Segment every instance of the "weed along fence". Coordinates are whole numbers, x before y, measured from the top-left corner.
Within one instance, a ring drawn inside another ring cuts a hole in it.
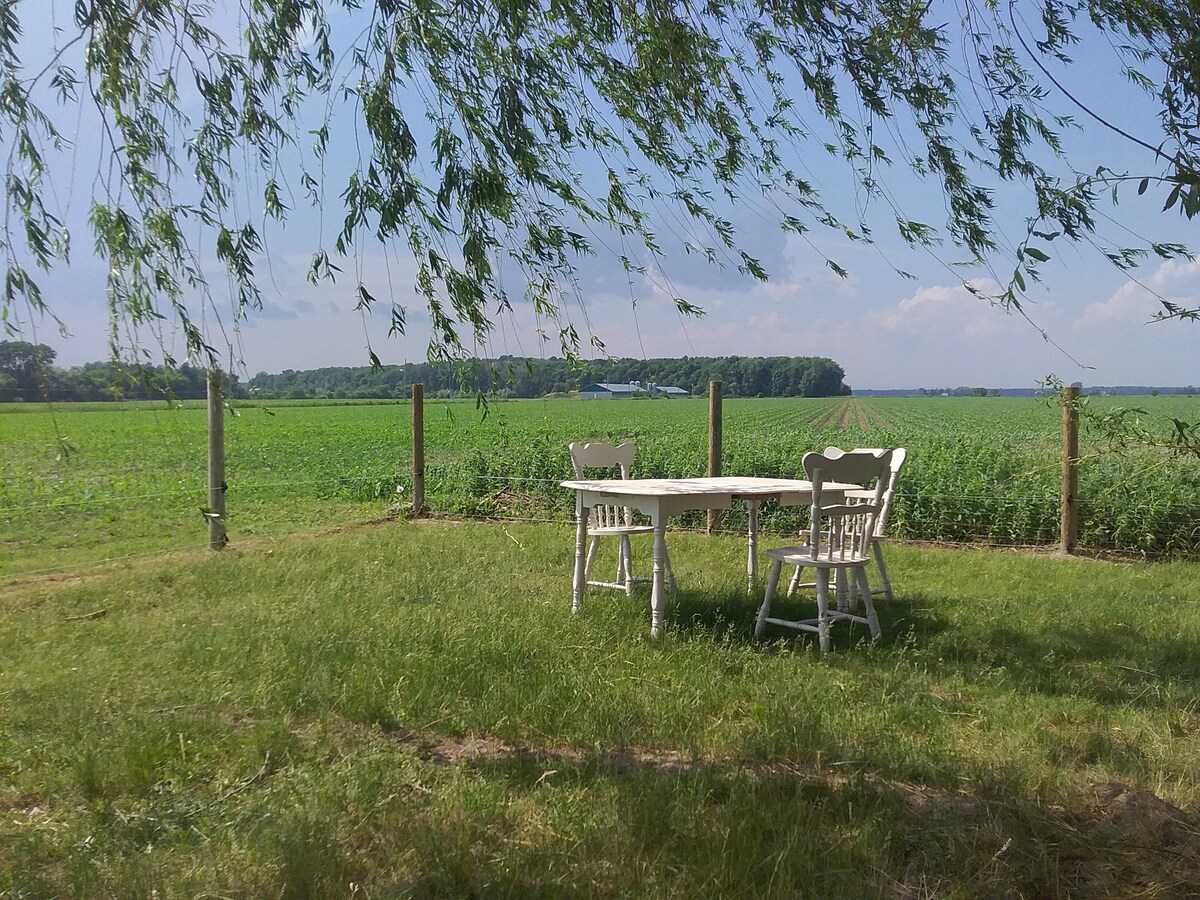
[[[713,474],[795,477],[804,452],[828,446],[905,446],[910,451],[891,520],[898,538],[1164,555],[1200,555],[1200,462],[1145,448],[1111,452],[1076,418],[1077,402],[1014,398],[906,398],[750,399],[723,397],[717,384],[706,397],[686,400],[492,400],[484,410],[471,401],[426,401],[418,386],[411,400],[380,403],[224,403],[216,382],[208,403],[0,404],[0,577],[79,570],[105,561],[179,550],[241,545],[279,535],[427,511],[430,515],[570,522],[574,497],[558,485],[571,472],[567,446],[573,440],[634,440],[639,447],[636,476],[679,477]],[[1183,397],[1135,398],[1150,421],[1200,420],[1200,401]],[[712,522],[700,512],[671,526],[744,530],[746,511],[737,504]],[[767,506],[759,525],[783,535],[800,527],[801,512]],[[1117,401],[1086,398],[1103,410]]]
[[[1056,543],[1065,554],[1078,549],[1079,519],[1078,474],[1079,468],[1077,387],[1065,388],[1062,406],[1063,436],[1061,463],[1061,489],[1056,498],[1047,494],[1034,498],[936,493],[918,488],[902,489],[895,517],[905,522],[901,534],[916,539],[995,543],[1006,545],[1039,545]],[[510,450],[493,458],[482,452],[473,459],[474,477],[468,486],[457,480],[453,462],[441,474],[445,485],[453,487],[445,496],[446,508],[460,514],[502,517],[523,515],[561,520],[570,514],[570,496],[557,489],[558,482],[569,473],[569,460],[562,447],[535,442],[514,453]],[[748,469],[743,463],[723,465],[724,428],[722,383],[711,382],[709,389],[706,456],[707,464],[701,472],[676,464],[692,455],[683,452],[670,463],[670,450],[653,455],[658,443],[636,432],[628,435],[611,431],[581,436],[618,441],[632,438],[640,447],[637,475],[644,477],[678,477],[731,474],[791,477],[799,475],[799,461],[805,449],[769,464],[753,457]],[[413,484],[420,484],[420,501],[414,500],[411,512],[423,515],[426,471],[423,428],[424,416],[420,385],[413,392],[413,446],[423,448],[414,458]],[[712,532],[722,527],[745,529],[745,509],[695,514],[689,524]],[[766,526],[782,532],[796,531],[806,514],[802,509],[777,509],[765,517]],[[917,511],[923,508],[934,513],[935,527],[922,527]],[[974,516],[949,508],[952,499],[977,508]],[[827,442],[848,447],[853,444],[830,433]],[[818,442],[806,449],[820,449],[827,444]],[[738,457],[744,457],[746,448],[739,447]],[[1000,527],[984,527],[985,520]],[[906,472],[901,484],[911,479]]]

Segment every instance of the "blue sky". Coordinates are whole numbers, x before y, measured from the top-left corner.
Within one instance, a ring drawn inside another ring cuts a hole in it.
[[[1151,293],[1113,268],[1095,251],[1054,246],[1042,286],[1031,286],[1028,319],[991,307],[960,286],[964,276],[985,287],[1012,271],[1012,258],[998,257],[992,270],[959,270],[953,247],[932,255],[903,245],[883,210],[868,209],[878,246],[856,244],[832,232],[812,231],[809,242],[784,233],[756,202],[743,202],[728,210],[748,250],[761,259],[772,277],[764,284],[681,252],[678,224],[661,222],[666,261],[631,284],[615,257],[604,250],[579,265],[580,305],[565,311],[581,331],[591,330],[614,356],[821,355],[838,360],[854,387],[1032,386],[1047,375],[1092,384],[1200,384],[1199,324],[1149,321],[1159,306]],[[367,340],[384,363],[422,360],[428,339],[428,320],[412,287],[414,266],[407,256],[366,243],[343,266],[347,274],[336,284],[309,285],[304,275],[317,240],[329,245],[340,216],[333,205],[322,215],[296,207],[288,231],[271,235],[259,266],[265,306],[234,332],[227,312],[222,323],[210,311],[204,323],[214,341],[233,344],[246,373],[367,363]],[[26,334],[56,348],[60,364],[70,365],[107,356],[108,325],[103,293],[105,265],[87,253],[86,210],[97,165],[94,116],[67,109],[59,118],[78,151],[58,159],[56,202],[74,232],[74,263],[42,277],[45,294],[72,334],[65,340],[45,321]],[[1121,87],[1112,59],[1086,47],[1079,66],[1063,73],[1071,89],[1123,126],[1139,134],[1153,134],[1152,108]],[[1131,189],[1108,213],[1105,229],[1118,240],[1127,227],[1147,237],[1199,246],[1197,226],[1173,212],[1162,214],[1160,194],[1137,198]],[[1086,129],[1066,139],[1077,168],[1154,171],[1147,155],[1081,119]],[[1192,306],[1200,305],[1200,263],[1154,260],[1135,273],[1145,287]],[[557,344],[539,341],[530,311],[519,304],[513,315],[501,318],[483,353],[539,356],[557,353]],[[795,161],[819,184],[834,210],[853,222],[853,188],[841,165],[816,148]],[[940,222],[941,201],[932,188],[897,166],[887,183],[911,217]],[[407,336],[389,339],[387,309],[367,318],[354,311],[353,287],[359,274],[377,296],[392,296],[409,309]],[[1011,238],[1020,236],[1028,198],[1017,189],[1001,190],[998,226]],[[43,7],[23,2],[19,12],[69,21],[71,4],[57,0]],[[670,300],[673,291],[705,309],[703,318],[681,318]],[[348,162],[352,133],[336,146],[331,169]],[[221,296],[226,282],[214,262],[207,260],[215,295]],[[822,262],[825,253],[850,270],[850,278],[840,279]],[[30,39],[45,38],[47,20],[26,19]],[[167,347],[179,351],[170,321],[162,332]],[[895,275],[893,265],[918,275],[916,282]]]

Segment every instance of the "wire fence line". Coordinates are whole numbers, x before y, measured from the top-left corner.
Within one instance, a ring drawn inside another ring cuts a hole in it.
[[[12,506],[0,503],[0,515],[35,511],[52,512],[66,508],[123,504],[156,499],[171,498],[201,501],[207,498],[207,487],[197,487],[178,491],[126,494],[111,494],[75,500],[67,499]],[[411,479],[381,479],[373,476],[279,481],[259,483],[231,481],[227,486],[229,495],[321,485],[333,488],[353,484],[383,481],[409,491]],[[1012,505],[1042,505],[1057,504],[1057,498],[1028,494],[1007,495],[951,493],[909,493],[900,495],[908,502],[928,501]],[[1123,505],[1130,512],[1173,511],[1197,514],[1197,527],[1200,528],[1200,510],[1188,503],[1135,503]],[[553,488],[559,488],[559,480],[524,477],[501,478],[471,476],[473,480],[503,484],[512,483],[538,484]],[[562,487],[562,495],[567,498],[572,492]],[[1087,500],[1079,500],[1084,507],[1091,505]]]
[[[230,494],[249,493],[281,489],[286,490],[319,486],[333,488],[370,483],[383,484],[406,491],[411,488],[412,476],[408,471],[356,476],[336,476],[324,478],[293,478],[270,481],[241,480],[235,475],[229,478],[226,489]],[[130,503],[167,498],[188,499],[203,499],[208,491],[206,485],[199,484],[178,490],[131,493],[117,492],[76,499],[58,498],[36,503],[9,505],[0,496],[0,515],[36,511],[54,511],[65,508]],[[897,494],[899,503],[918,503],[930,501],[962,503],[966,510],[973,504],[996,505],[1049,505],[1059,503],[1056,496],[1027,493],[1000,494],[993,492],[983,493],[909,491],[902,484]],[[559,484],[574,477],[566,472],[555,478],[517,475],[492,475],[469,472],[448,473],[442,483],[469,481],[474,483],[505,486],[515,484],[544,486],[570,498],[572,492]],[[1167,501],[1147,502],[1123,502],[1121,507],[1128,512],[1160,511],[1165,510],[1197,514],[1197,527],[1200,527],[1200,511],[1192,503]],[[426,471],[434,476],[427,488],[436,493],[439,486],[437,478],[438,465],[429,465]],[[1085,497],[1078,500],[1082,506],[1100,509],[1102,505]]]
[[[38,510],[49,511],[76,506],[105,505],[171,497],[187,499],[207,498],[207,487],[200,485],[194,488],[187,488],[174,491],[143,493],[117,493],[74,500],[70,499],[52,500],[42,503],[11,506],[0,503],[0,514]],[[304,487],[321,484],[332,485],[378,481],[378,476],[339,476],[334,479],[299,479],[271,482],[232,482],[227,485],[229,492],[249,492],[286,487]]]
[[[436,516],[494,522],[569,524],[574,516],[574,495],[558,483],[572,477],[566,435],[638,441],[638,474],[652,478],[702,475],[712,452],[737,474],[795,478],[804,452],[824,443],[897,446],[907,443],[911,456],[900,483],[890,525],[897,539],[992,547],[1053,546],[1059,542],[1062,457],[1086,461],[1075,496],[1081,550],[1132,551],[1145,556],[1200,556],[1200,479],[1175,464],[1147,479],[1145,466],[1162,466],[1159,456],[1108,461],[1088,446],[1059,454],[1058,425],[1043,431],[1027,424],[1047,417],[1014,420],[1002,433],[965,418],[948,430],[938,417],[876,422],[881,428],[841,428],[836,435],[805,426],[790,406],[753,407],[753,415],[725,412],[725,445],[713,440],[711,403],[706,438],[699,417],[678,406],[610,406],[619,416],[606,418],[587,405],[540,410],[533,424],[514,414],[509,430],[503,415],[484,423],[431,415],[413,397],[377,404],[394,408],[369,417],[333,409],[226,418],[218,384],[208,415],[209,460],[218,446],[224,459],[220,473],[205,472],[201,404],[181,403],[188,416],[122,415],[120,429],[88,410],[68,423],[43,424],[1,461],[10,469],[0,484],[0,579],[38,573],[87,571],[96,566],[194,549],[210,525],[225,529],[235,545],[404,516],[418,499]],[[766,505],[758,524],[767,535],[794,535],[808,519],[802,508]],[[724,512],[724,531],[744,533],[749,521],[743,504]],[[702,530],[708,517],[701,511],[672,519],[671,530]],[[245,409],[259,402],[236,399],[231,405]],[[628,415],[638,410],[655,412],[644,420]],[[237,428],[213,427],[213,409],[219,421]]]
[[[210,545],[206,542],[171,546],[171,547],[112,556],[90,563],[46,567],[14,573],[2,577],[15,578],[23,578],[59,574],[67,574],[76,575],[98,570],[120,562],[127,562],[154,557],[206,548]]]
[[[128,483],[129,489],[97,493],[94,477],[81,486],[64,477],[37,486],[37,490],[58,490],[64,495],[41,501],[15,493],[22,488],[12,479],[0,488],[0,578],[88,570],[96,565],[194,548],[193,537],[202,533],[207,496],[200,471],[185,476],[195,484],[171,490],[137,490],[139,479],[163,480],[162,472],[135,469],[107,472],[109,483]],[[373,460],[355,467],[366,474],[312,475],[311,468],[292,477],[254,478],[254,468],[233,465],[228,473],[229,531],[232,539],[284,536],[321,529],[321,516],[336,516],[338,526],[375,521],[385,515],[403,515],[414,482],[406,447],[399,447],[384,466]],[[478,447],[436,451],[426,463],[426,504],[435,515],[478,520],[565,524],[573,520],[573,493],[558,484],[572,476],[557,447],[520,447],[520,455],[506,456],[511,447]],[[917,471],[902,477],[893,513],[894,532],[898,539],[978,546],[1024,547],[1053,545],[1058,538],[1058,486],[1050,482],[981,485],[981,489],[930,490],[936,480]],[[1115,499],[1101,492],[1078,500],[1083,521],[1079,543],[1083,550],[1128,551],[1148,557],[1200,555],[1200,520],[1196,504],[1164,498],[1151,502],[1138,499],[1133,486]],[[796,508],[768,508],[759,521],[765,533],[788,534],[799,528],[803,514]],[[56,540],[65,547],[91,546],[93,539],[100,562],[81,560],[55,565],[48,564]],[[143,540],[168,544],[131,554],[120,552],[124,519],[142,529]],[[745,511],[736,507],[727,514],[725,531],[745,530]],[[671,521],[673,529],[700,530],[702,513]],[[107,543],[91,534],[93,514],[113,536]],[[683,476],[695,460],[669,462],[683,469],[645,474]],[[269,501],[284,496],[298,499],[285,510]],[[39,532],[45,532],[46,546],[37,547]],[[22,557],[30,562],[28,570],[19,570]]]
[[[210,544],[206,540],[201,542],[176,543],[169,546],[132,553],[109,555],[95,561],[42,567],[0,574],[0,582],[56,575],[85,575],[103,570],[117,564],[125,564],[187,552],[208,549]],[[402,514],[385,517],[375,516],[353,519],[325,525],[244,532],[232,546],[274,538],[284,538],[350,528],[374,526],[387,519],[403,520]],[[498,524],[509,523],[540,525],[574,526],[574,516],[489,515],[464,513],[446,519]],[[909,539],[900,536],[893,538],[901,543],[920,545],[931,543],[961,547],[1042,550],[1048,549],[1048,543],[1030,543],[1018,541],[982,540],[960,541]],[[672,522],[670,531],[697,534],[705,533],[706,527],[701,523]],[[788,532],[762,528],[760,536],[782,536]],[[728,536],[740,536],[741,530],[724,526],[719,532]],[[1086,548],[1095,551],[1120,551],[1117,547],[1098,546]],[[1141,554],[1150,558],[1166,557],[1171,554]]]
[[[167,498],[193,499],[206,497],[207,487],[199,484],[194,487],[168,491],[133,493],[125,492],[95,495],[79,499],[54,499],[39,503],[8,505],[0,497],[0,515],[33,511],[52,511],[70,507],[117,504]],[[300,478],[270,481],[239,480],[235,475],[227,482],[227,491],[232,494],[317,486],[340,487],[350,484],[381,483],[409,490],[412,482],[411,472],[356,476],[336,476],[328,478]],[[982,503],[1006,505],[1023,504],[1058,504],[1058,498],[1044,494],[1014,494],[904,491],[903,484],[898,495],[902,502],[939,501],[956,501],[966,505]],[[560,478],[513,475],[492,475],[459,472],[454,475],[453,480],[504,485],[515,484],[538,485],[560,490],[560,482],[572,479],[571,473],[563,473]],[[1154,511],[1167,510],[1197,514],[1197,526],[1200,527],[1200,511],[1191,503],[1167,501],[1153,502],[1122,502],[1122,508],[1128,511]],[[1102,508],[1098,502],[1081,497],[1079,503],[1084,507]],[[430,464],[426,472],[436,473],[439,467]],[[562,496],[569,496],[572,492],[561,487]],[[435,483],[429,485],[429,490],[437,490]]]

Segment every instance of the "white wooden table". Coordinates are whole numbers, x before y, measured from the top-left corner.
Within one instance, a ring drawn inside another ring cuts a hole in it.
[[[589,512],[594,505],[609,504],[633,508],[649,517],[654,529],[652,590],[651,595],[651,635],[657,637],[662,627],[665,605],[664,579],[665,529],[669,518],[691,510],[728,509],[736,499],[747,502],[749,511],[747,575],[749,592],[753,592],[757,577],[758,510],[764,500],[773,499],[785,506],[807,505],[811,500],[812,484],[806,480],[748,477],[700,477],[674,479],[572,480],[560,482],[562,486],[575,491],[577,527],[572,608],[575,613],[581,608],[586,582],[584,575]],[[824,492],[858,489],[860,485],[825,482]]]

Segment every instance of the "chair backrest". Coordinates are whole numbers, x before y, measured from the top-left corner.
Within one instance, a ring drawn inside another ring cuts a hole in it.
[[[896,448],[891,451],[892,455],[887,482],[882,500],[882,505],[876,520],[875,532],[876,536],[882,536],[886,531],[900,473],[906,461],[907,453],[906,448]],[[855,448],[854,452],[879,452],[879,448]]]
[[[624,442],[618,445],[598,442],[572,442],[569,446],[572,464],[576,478],[585,480],[588,476],[588,470],[603,469],[611,476],[613,469],[618,470],[620,479],[629,479],[637,451],[636,445],[631,442]],[[632,524],[632,509],[610,505],[597,505],[592,508],[591,527],[609,527]]]
[[[890,450],[858,450],[846,452],[836,448],[828,448],[824,453],[810,452],[803,457],[802,464],[807,478],[813,482],[812,508],[809,543],[811,547],[832,559],[866,555],[875,532],[876,522],[883,505],[883,497],[889,477],[892,455]],[[862,485],[871,491],[869,497],[851,503],[839,493],[833,493],[834,503],[824,485],[829,482],[842,482]]]
[[[637,446],[631,442],[624,442],[618,445],[599,442],[572,442],[569,446],[572,464],[576,477],[580,479],[586,478],[586,469],[619,469],[621,479],[628,479],[637,453]]]

